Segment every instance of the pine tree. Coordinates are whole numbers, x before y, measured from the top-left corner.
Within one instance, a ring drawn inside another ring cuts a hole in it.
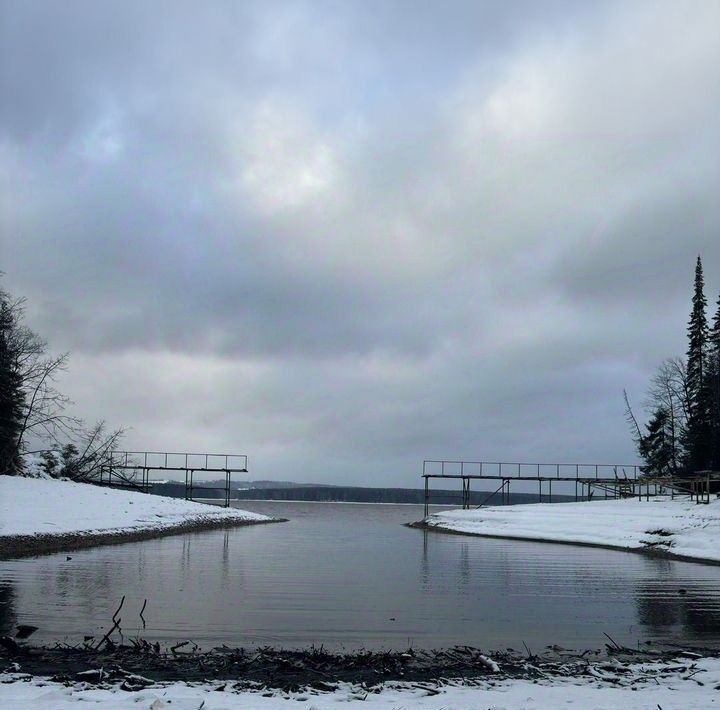
[[[706,314],[707,301],[704,295],[704,281],[701,259],[699,255],[696,264],[692,309],[688,327],[689,348],[687,354],[687,386],[689,401],[689,408],[687,426],[683,437],[686,451],[685,462],[686,473],[690,473],[707,468],[710,462],[710,402],[707,372],[708,324]]]
[[[22,377],[19,372],[13,346],[13,336],[16,326],[16,318],[6,294],[0,290],[0,474],[16,474],[22,469],[22,462],[19,449],[19,441],[22,428],[22,419],[24,408],[24,391],[22,385]]]
[[[711,432],[710,443],[711,453],[710,451],[711,468],[716,471],[720,471],[720,296],[718,296],[716,311],[709,335],[708,360],[708,376],[710,403],[710,428]]]
[[[642,437],[639,443],[639,450],[646,463],[641,469],[646,475],[655,476],[662,476],[673,475],[674,471],[673,456],[673,445],[672,434],[670,430],[670,418],[666,409],[660,407],[654,412],[650,421],[647,425],[647,434]]]

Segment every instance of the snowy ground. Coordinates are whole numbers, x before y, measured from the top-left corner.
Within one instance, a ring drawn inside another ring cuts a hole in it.
[[[684,557],[720,563],[720,500],[714,500],[708,505],[698,505],[686,499],[679,500],[655,499],[648,501],[633,499],[574,503],[517,505],[446,511],[430,515],[425,522],[429,527],[466,534],[612,546],[627,549],[641,550],[656,549]]]
[[[244,522],[264,522],[271,519],[266,516],[235,509],[229,509],[177,499],[128,491],[115,490],[92,485],[61,480],[0,476],[0,540],[10,536],[86,534],[109,534],[167,529],[185,523],[221,520]]]
[[[157,710],[216,710],[236,708],[266,710],[303,707],[318,710],[340,709],[354,704],[366,710],[417,708],[428,710],[465,710],[485,708],[516,710],[555,710],[566,707],[581,710],[611,708],[656,710],[712,708],[720,705],[720,659],[701,659],[693,662],[686,661],[635,664],[620,674],[597,669],[593,682],[562,678],[549,678],[537,683],[529,681],[480,681],[476,686],[450,682],[406,684],[388,682],[378,693],[342,683],[330,693],[308,690],[294,693],[266,690],[234,690],[233,683],[216,682],[204,684],[167,683],[138,690],[123,690],[117,685],[99,688],[82,683],[65,684],[15,673],[0,674],[0,706],[8,708],[50,708],[60,710],[100,703],[110,710],[138,709]]]

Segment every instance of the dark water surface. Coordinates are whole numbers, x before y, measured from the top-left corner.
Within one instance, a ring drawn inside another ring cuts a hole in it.
[[[191,639],[203,647],[222,644],[303,646],[313,644],[334,648],[407,648],[467,644],[488,648],[521,647],[524,640],[533,650],[552,643],[575,649],[603,646],[606,632],[620,643],[657,640],[720,646],[720,567],[647,558],[643,556],[600,549],[444,535],[405,528],[401,524],[422,518],[422,506],[242,501],[245,509],[291,518],[289,523],[206,532],[86,550],[31,559],[0,562],[0,634],[9,633],[17,622],[41,627],[32,640],[41,643],[103,635],[123,594],[127,598],[121,614],[124,635],[162,641]],[[138,614],[145,597],[147,627],[143,629]]]

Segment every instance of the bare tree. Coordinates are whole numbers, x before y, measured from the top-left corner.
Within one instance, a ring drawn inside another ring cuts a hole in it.
[[[626,389],[623,389],[623,394],[625,405],[625,418],[632,431],[633,436],[633,440],[638,448],[640,448],[643,439],[643,435],[639,425],[632,409]]]
[[[57,389],[56,383],[59,375],[66,370],[69,354],[65,353],[58,355],[49,355],[46,341],[24,324],[25,300],[12,298],[0,288],[0,296],[7,322],[3,335],[7,356],[5,366],[9,368],[22,395],[17,425],[13,431],[14,441],[9,459],[17,460],[27,449],[28,441],[42,442],[48,454],[46,462],[52,469],[53,452],[64,451],[69,455],[62,458],[62,465],[56,468],[58,474],[85,480],[92,479],[117,447],[118,442],[124,432],[121,428],[110,432],[103,421],[89,427],[80,419],[67,413],[71,400]]]
[[[105,422],[101,421],[88,428],[84,427],[76,433],[75,438],[60,449],[53,451],[42,451],[45,470],[57,476],[69,478],[78,481],[92,481],[98,479],[103,469],[110,467],[113,461],[113,456],[124,433],[124,429],[108,430]]]
[[[53,356],[49,355],[47,343],[33,331],[22,323],[25,307],[25,299],[5,299],[11,315],[13,324],[8,333],[8,345],[12,359],[12,365],[24,394],[24,403],[19,434],[16,446],[18,452],[22,452],[26,447],[27,440],[34,435],[55,442],[61,437],[74,435],[82,424],[77,418],[66,414],[66,408],[72,402],[56,388],[57,376],[67,368],[68,353]]]
[[[671,467],[672,471],[675,475],[681,468],[682,451],[681,440],[687,425],[690,406],[690,399],[687,381],[687,371],[685,361],[679,357],[674,357],[662,362],[653,376],[643,404],[646,411],[655,412],[661,409],[667,413],[668,431],[668,437],[671,454]]]

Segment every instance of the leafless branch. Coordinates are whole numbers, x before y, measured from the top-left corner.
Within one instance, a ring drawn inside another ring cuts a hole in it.
[[[640,442],[642,439],[642,433],[629,401],[627,391],[623,388],[623,396],[626,407],[625,412],[625,417],[628,422],[635,432],[634,436],[635,442]]]

